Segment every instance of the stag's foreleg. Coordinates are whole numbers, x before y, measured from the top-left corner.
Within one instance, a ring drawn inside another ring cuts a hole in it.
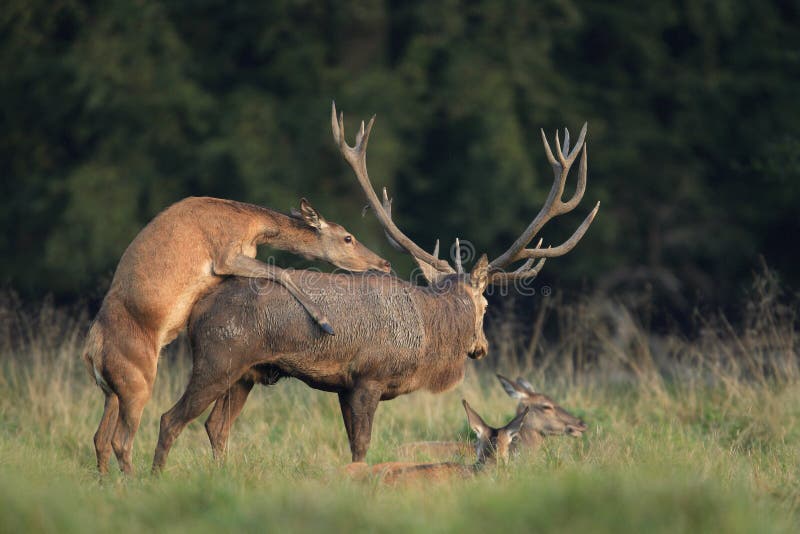
[[[206,431],[210,441],[213,453],[215,459],[220,460],[224,459],[231,426],[241,412],[254,385],[252,380],[242,379],[237,382],[221,397],[217,400],[205,424]]]
[[[214,274],[221,275],[232,275],[253,278],[261,278],[276,282],[284,286],[289,292],[304,308],[325,333],[332,335],[335,333],[328,319],[320,307],[294,283],[286,270],[276,266],[266,264],[256,259],[240,253],[226,255],[216,260],[213,267]]]
[[[373,418],[381,396],[381,391],[373,387],[358,387],[339,393],[339,401],[349,441],[353,462],[363,462],[365,458],[370,444]]]

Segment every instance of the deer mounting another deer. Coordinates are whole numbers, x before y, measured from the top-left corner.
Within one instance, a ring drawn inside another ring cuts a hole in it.
[[[272,280],[286,288],[298,304],[327,332],[334,332],[321,307],[296,286],[285,270],[255,260],[257,246],[264,244],[312,258],[326,260],[341,268],[356,271],[377,270],[388,272],[391,265],[357,241],[344,227],[326,220],[303,198],[299,210],[288,215],[256,206],[222,199],[190,197],[170,206],[156,217],[135,237],[122,256],[107,294],[87,336],[83,356],[90,373],[105,395],[105,409],[94,438],[98,470],[106,473],[112,446],[123,472],[132,472],[131,457],[133,442],[145,404],[150,398],[161,348],[173,340],[186,324],[191,310],[198,299],[229,275],[244,276]]]
[[[354,463],[346,466],[346,472],[356,478],[378,478],[382,483],[392,484],[422,480],[443,480],[455,476],[466,477],[481,471],[486,466],[507,463],[513,450],[512,446],[524,425],[527,410],[518,414],[503,427],[497,428],[489,426],[478,413],[473,410],[466,400],[461,400],[466,412],[469,425],[476,437],[473,449],[476,459],[474,464],[468,465],[454,462],[430,463],[387,462],[370,466],[365,463]]]
[[[547,436],[566,435],[578,438],[587,428],[586,424],[556,403],[547,395],[535,392],[530,383],[520,377],[515,383],[500,375],[497,375],[507,394],[520,401],[517,408],[517,414],[528,413],[518,439],[513,444],[513,449],[535,450]],[[402,444],[396,449],[400,458],[412,458],[422,455],[432,458],[451,458],[457,456],[465,457],[471,452],[470,444],[462,441],[424,441]]]
[[[355,147],[345,143],[343,116],[337,116],[334,105],[331,116],[334,139],[366,195],[370,205],[394,246],[412,255],[429,284],[420,287],[394,277],[293,272],[287,276],[306,294],[316,296],[341,333],[336,336],[324,336],[284,287],[267,281],[257,293],[247,282],[233,278],[213,289],[195,306],[188,324],[194,363],[189,385],[178,403],[162,417],[160,434],[153,465],[154,471],[163,468],[171,445],[185,426],[216,401],[206,425],[215,455],[223,454],[231,424],[239,414],[254,383],[272,384],[281,376],[296,377],[315,389],[337,393],[354,463],[364,461],[369,445],[374,414],[379,402],[422,389],[440,393],[462,380],[467,358],[479,359],[489,351],[482,324],[487,304],[483,294],[488,284],[503,284],[536,276],[546,259],[568,253],[582,237],[598,211],[599,203],[567,241],[556,247],[527,246],[547,221],[576,207],[584,193],[586,181],[585,125],[571,152],[566,132],[563,150],[556,135],[557,158],[553,155],[545,138],[544,145],[556,176],[543,209],[508,250],[490,263],[484,254],[468,274],[460,263],[460,253],[457,249],[455,267],[438,258],[438,243],[433,255],[422,250],[396,226],[391,217],[391,202],[385,189],[382,202],[376,195],[367,173],[366,150],[374,119],[357,131]],[[581,158],[577,190],[568,201],[561,200],[568,171],[580,154]],[[514,262],[524,262],[518,269],[506,271]]]

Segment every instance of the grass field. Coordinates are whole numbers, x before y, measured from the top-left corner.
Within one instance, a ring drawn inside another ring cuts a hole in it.
[[[191,365],[180,341],[163,356],[153,401],[147,406],[135,450],[136,476],[127,479],[115,472],[102,481],[96,476],[91,438],[101,412],[102,396],[87,375],[79,356],[86,317],[46,305],[31,311],[9,297],[0,306],[0,532],[138,532],[153,530],[196,532],[238,530],[341,531],[580,532],[776,532],[797,530],[800,519],[800,384],[798,331],[794,303],[782,305],[769,279],[756,287],[744,318],[735,328],[719,317],[706,319],[699,335],[691,340],[651,333],[622,305],[611,308],[589,301],[565,307],[550,317],[571,334],[551,340],[507,317],[495,316],[489,333],[493,351],[483,362],[471,363],[464,383],[442,395],[419,393],[380,404],[368,461],[390,461],[398,444],[423,439],[467,439],[467,427],[459,399],[466,397],[491,425],[507,422],[515,406],[495,380],[493,373],[522,374],[590,425],[583,438],[552,438],[534,455],[525,455],[470,480],[397,487],[345,480],[341,471],[349,456],[336,398],[288,379],[271,388],[257,388],[233,431],[226,465],[214,464],[200,418],[177,441],[164,474],[156,479],[149,474],[159,417],[178,398]]]

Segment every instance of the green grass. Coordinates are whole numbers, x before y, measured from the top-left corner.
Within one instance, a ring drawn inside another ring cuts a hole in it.
[[[393,487],[348,480],[341,471],[350,456],[335,396],[310,389],[288,379],[270,388],[257,387],[232,432],[228,461],[222,466],[212,461],[201,418],[187,428],[175,444],[162,477],[149,475],[159,416],[178,398],[189,367],[180,347],[163,358],[153,399],[146,409],[135,447],[136,476],[125,478],[115,470],[101,481],[95,473],[92,435],[101,412],[102,395],[91,382],[78,357],[84,320],[46,314],[20,322],[0,347],[0,532],[93,532],[284,530],[294,531],[445,532],[779,532],[795,530],[800,518],[800,384],[797,379],[794,326],[725,342],[722,337],[678,343],[664,359],[652,339],[644,345],[634,340],[621,348],[597,334],[596,362],[576,367],[575,337],[542,348],[547,366],[520,365],[519,351],[493,333],[494,354],[482,362],[471,363],[465,381],[452,391],[439,395],[419,393],[380,404],[368,462],[391,461],[397,444],[424,439],[466,439],[467,429],[460,399],[465,396],[491,425],[505,423],[516,407],[492,376],[496,369],[515,376],[519,370],[562,405],[586,418],[590,430],[581,438],[550,438],[542,449],[471,479]],[[755,375],[741,352],[761,360],[768,350],[776,364]]]

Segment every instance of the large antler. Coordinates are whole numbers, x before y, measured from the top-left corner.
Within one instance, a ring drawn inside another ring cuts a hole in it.
[[[541,241],[533,248],[525,248],[550,219],[573,210],[580,202],[585,191],[587,172],[587,148],[584,142],[587,126],[584,122],[577,142],[570,153],[569,148],[569,131],[565,129],[563,151],[560,142],[557,130],[555,138],[557,159],[553,154],[543,130],[541,134],[548,160],[553,168],[555,179],[548,196],[543,207],[527,228],[507,251],[490,263],[490,281],[494,283],[533,278],[537,275],[547,258],[561,256],[572,250],[585,233],[598,211],[600,203],[596,205],[569,239],[557,247],[541,248]],[[581,154],[578,182],[575,193],[568,201],[562,201],[566,179],[571,167],[580,152]],[[504,272],[508,266],[522,259],[528,260],[523,266],[512,272]],[[538,263],[534,263],[535,258],[541,258]]]
[[[362,121],[353,147],[348,145],[345,138],[343,113],[337,116],[335,103],[332,103],[331,121],[334,140],[344,158],[353,169],[359,182],[367,197],[369,204],[382,226],[391,244],[397,248],[410,254],[420,267],[429,282],[434,282],[439,275],[454,273],[454,269],[445,261],[438,258],[438,241],[433,255],[426,252],[403,233],[394,223],[391,216],[391,201],[384,187],[383,194],[383,203],[378,199],[368,175],[366,161],[366,152],[369,136],[375,120],[374,115],[367,125]]]

